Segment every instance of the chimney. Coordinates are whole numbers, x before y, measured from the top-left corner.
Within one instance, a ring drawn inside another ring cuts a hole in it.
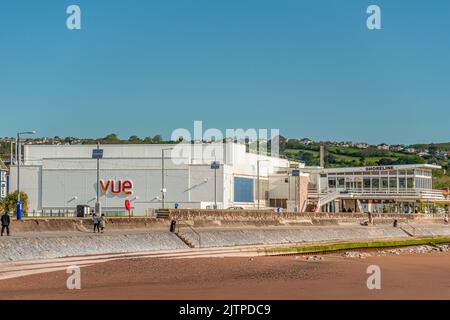
[[[320,167],[324,168],[325,166],[325,148],[322,144],[320,147]]]

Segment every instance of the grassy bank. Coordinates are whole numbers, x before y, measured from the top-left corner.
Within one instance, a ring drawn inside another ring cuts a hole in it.
[[[434,237],[432,238],[421,238],[401,240],[391,241],[379,241],[379,240],[367,242],[356,242],[342,243],[318,245],[309,246],[309,245],[278,248],[269,248],[259,251],[270,255],[271,254],[284,254],[307,253],[315,253],[339,251],[343,250],[362,249],[375,249],[379,248],[396,247],[420,245],[429,245],[446,244],[450,243],[450,237]]]

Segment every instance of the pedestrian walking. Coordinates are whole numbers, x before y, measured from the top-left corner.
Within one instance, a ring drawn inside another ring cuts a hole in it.
[[[95,234],[96,230],[99,232],[100,232],[100,227],[99,229],[100,223],[100,217],[95,213],[93,216],[94,232]]]
[[[9,227],[10,223],[10,219],[9,214],[5,211],[3,215],[1,217],[1,224],[2,226],[1,231],[1,235],[2,237],[5,229],[6,229],[7,235],[8,236],[10,235],[10,231]]]
[[[103,233],[107,222],[107,218],[106,218],[105,214],[101,214],[99,225],[100,227],[101,233]]]

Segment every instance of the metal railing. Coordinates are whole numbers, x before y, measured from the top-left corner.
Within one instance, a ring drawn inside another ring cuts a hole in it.
[[[445,198],[442,191],[438,190],[409,189],[403,188],[395,189],[397,188],[327,188],[327,189],[321,189],[319,193],[317,189],[310,189],[307,191],[311,194],[316,194],[322,196],[324,196],[338,192],[342,194],[357,195],[368,195],[381,196],[386,195],[393,196],[397,195],[404,196],[419,197],[431,199],[441,200],[445,200]]]
[[[177,221],[176,228],[176,232],[175,232],[180,238],[180,227],[188,227],[197,237],[199,248],[201,248],[201,235],[190,225],[186,223],[178,223]]]

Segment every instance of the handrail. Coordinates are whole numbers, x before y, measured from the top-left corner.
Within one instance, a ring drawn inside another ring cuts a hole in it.
[[[410,223],[402,221],[401,223],[404,224],[408,225],[411,229],[412,227],[412,234],[409,232],[405,230],[401,227],[401,229],[407,233],[409,233],[411,236],[415,236],[416,230],[417,229],[410,224]]]
[[[177,229],[176,233],[179,234],[180,226],[187,226],[198,238],[199,248],[201,248],[201,236],[192,226],[187,223],[177,223]]]

